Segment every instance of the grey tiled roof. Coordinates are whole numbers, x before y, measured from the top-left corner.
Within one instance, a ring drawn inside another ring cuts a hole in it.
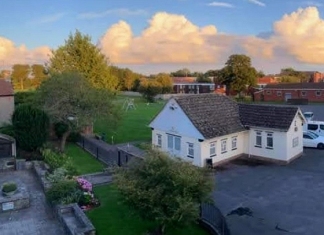
[[[213,94],[201,94],[197,95],[180,96],[174,98],[191,121],[194,125],[206,139],[212,138],[229,134],[234,133],[245,130],[243,126],[240,121],[238,105],[236,102],[227,97],[223,95]]]
[[[305,89],[317,89],[319,90],[324,89],[324,82],[321,82],[317,83],[283,83],[271,84],[267,84],[264,89],[266,90],[269,89]]]
[[[241,121],[244,126],[251,127],[249,126],[257,127],[272,128],[279,129],[288,130],[298,110],[298,107],[288,106],[261,105],[245,104],[239,104],[239,112]]]

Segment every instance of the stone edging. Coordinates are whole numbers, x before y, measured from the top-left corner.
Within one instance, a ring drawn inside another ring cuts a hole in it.
[[[91,222],[79,206],[75,203],[71,204],[65,205],[55,205],[57,206],[50,205],[54,213],[59,220],[63,225],[68,234],[75,235],[95,235],[96,233],[95,228]],[[46,179],[46,173],[48,172],[49,168],[47,164],[41,161],[32,161],[32,168],[34,171],[36,176],[39,180],[42,186],[44,193],[51,187],[51,183]]]

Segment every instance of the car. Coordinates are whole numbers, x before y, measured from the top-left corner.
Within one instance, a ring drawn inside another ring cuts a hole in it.
[[[324,149],[324,137],[317,134],[313,132],[309,131],[305,132],[303,132],[303,146],[306,147],[316,148],[320,149]]]
[[[324,136],[324,121],[306,121],[308,122],[303,125],[303,131],[307,132],[310,131],[320,136]]]
[[[314,119],[314,115],[313,112],[304,112],[303,114],[306,120],[308,121],[312,121]]]

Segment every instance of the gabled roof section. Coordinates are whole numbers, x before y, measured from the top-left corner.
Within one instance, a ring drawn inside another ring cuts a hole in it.
[[[264,89],[315,89],[317,90],[324,89],[324,82],[320,82],[318,83],[285,83],[271,84],[267,84]]]
[[[208,139],[233,133],[246,130],[243,126],[240,121],[239,113],[239,109],[237,103],[229,98],[223,95],[213,94],[201,94],[197,95],[192,95],[173,97],[194,125],[204,137],[204,138]]]
[[[3,79],[0,79],[0,97],[3,96],[13,96],[14,94],[13,88],[11,83]]]
[[[291,124],[294,119],[296,114],[299,110],[299,107],[287,106],[260,105],[248,104],[239,104],[239,111],[240,117],[242,124],[246,127],[257,127],[270,128],[277,129],[288,130]]]

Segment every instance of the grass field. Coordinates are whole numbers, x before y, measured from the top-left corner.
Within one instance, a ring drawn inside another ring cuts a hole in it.
[[[69,144],[66,146],[65,153],[69,156],[70,156],[74,164],[72,164],[76,167],[79,174],[87,174],[92,173],[99,172],[103,171],[104,167],[104,165],[100,162],[94,158],[87,152],[75,144]]]
[[[137,97],[133,97],[136,108],[135,110],[133,109],[126,111],[122,109],[122,118],[118,124],[118,127],[114,130],[111,125],[103,120],[98,120],[94,125],[94,132],[100,135],[105,132],[107,142],[112,144],[112,135],[114,143],[123,143],[137,141],[141,141],[145,142],[150,141],[151,137],[151,129],[147,126],[150,122],[158,113],[162,108],[165,102],[152,103],[148,105],[146,101],[141,98]],[[121,109],[125,101],[128,97],[124,96],[119,96],[115,102]]]
[[[131,235],[144,235],[148,231],[153,230],[156,226],[155,222],[146,221],[142,220],[137,214],[128,207],[121,202],[120,196],[116,188],[112,185],[107,185],[105,186],[99,186],[94,189],[96,195],[100,200],[101,206],[92,210],[87,212],[87,216],[89,217],[96,229],[98,235],[112,234]],[[192,225],[182,229],[170,229],[166,231],[166,235],[207,235],[208,233],[203,230],[197,225]]]

